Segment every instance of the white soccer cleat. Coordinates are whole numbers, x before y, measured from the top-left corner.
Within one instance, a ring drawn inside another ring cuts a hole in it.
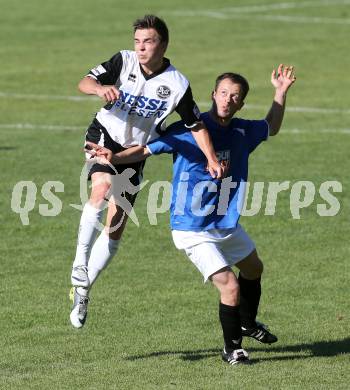
[[[225,347],[222,353],[222,358],[223,360],[231,365],[242,364],[250,364],[249,356],[247,352],[243,349],[238,349],[228,352],[227,353],[226,348]]]
[[[84,296],[85,295],[81,295],[77,292],[77,288],[73,287],[72,286],[70,293],[70,298],[73,302],[73,305],[72,310],[70,314],[70,320],[72,325],[76,328],[80,328],[84,326],[87,316],[87,307],[89,302],[89,298],[88,295]]]
[[[71,280],[72,286],[76,287],[80,287],[87,288],[90,286],[90,282],[88,276],[88,270],[87,266],[77,266],[72,269],[71,278]]]

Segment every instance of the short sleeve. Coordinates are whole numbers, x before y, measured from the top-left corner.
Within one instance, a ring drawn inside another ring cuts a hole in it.
[[[185,93],[181,99],[175,110],[179,114],[185,125],[188,128],[194,127],[200,120],[200,112],[197,105],[194,100],[190,86],[188,86]]]
[[[259,144],[268,139],[269,131],[269,126],[267,121],[265,120],[248,120],[250,121],[245,121],[246,123],[246,135],[248,140],[249,146],[249,153],[253,152]]]
[[[118,53],[114,55],[111,59],[101,64],[90,70],[88,75],[98,81],[103,85],[112,85],[116,84],[116,83],[119,78],[123,64],[123,60],[122,55],[119,51]]]
[[[167,134],[147,144],[146,146],[151,154],[156,154],[154,155],[165,153],[173,153],[176,149],[176,141],[175,137],[171,134]]]
[[[179,121],[170,125],[167,129],[167,133],[160,137],[148,143],[146,146],[151,154],[173,153],[177,153],[179,148],[183,142],[184,134],[188,133],[184,126],[183,122]]]

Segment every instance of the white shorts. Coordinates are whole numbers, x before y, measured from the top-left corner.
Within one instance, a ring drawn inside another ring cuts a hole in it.
[[[228,229],[215,229],[201,232],[173,230],[172,234],[175,245],[178,249],[183,249],[189,258],[202,274],[204,278],[205,283],[211,275],[225,267],[230,267],[239,262],[249,255],[255,248],[255,244],[239,223],[236,228]]]

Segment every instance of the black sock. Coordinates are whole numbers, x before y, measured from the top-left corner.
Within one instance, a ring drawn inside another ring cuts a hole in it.
[[[226,351],[229,351],[241,348],[242,335],[241,328],[240,315],[239,306],[230,306],[223,304],[220,301],[219,308],[219,316],[222,328]]]
[[[238,279],[240,287],[240,309],[241,323],[243,327],[247,328],[252,328],[256,326],[256,318],[260,299],[261,293],[261,278],[253,280],[248,280],[243,278],[240,273]]]

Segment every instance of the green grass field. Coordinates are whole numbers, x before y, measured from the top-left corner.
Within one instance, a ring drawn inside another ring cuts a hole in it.
[[[42,1],[0,0],[1,64],[0,93],[1,172],[0,309],[0,389],[338,389],[348,389],[350,380],[349,269],[350,202],[349,187],[350,98],[349,67],[350,1],[293,1],[265,0],[213,1],[175,0],[171,2],[151,1]],[[119,254],[94,286],[87,325],[80,332],[72,329],[69,322],[70,269],[75,250],[76,236],[80,213],[69,205],[80,203],[79,178],[83,162],[82,145],[86,127],[101,103],[95,99],[76,99],[78,81],[91,68],[121,49],[132,48],[131,22],[145,13],[157,13],[167,21],[171,35],[167,56],[191,81],[193,92],[203,111],[209,108],[213,80],[222,71],[236,71],[249,78],[251,89],[240,117],[262,119],[270,106],[273,90],[269,80],[272,68],[281,62],[296,65],[297,80],[288,97],[288,109],[280,135],[258,149],[250,160],[250,182],[290,182],[291,186],[299,181],[312,181],[316,190],[315,199],[309,207],[300,210],[300,219],[293,219],[290,209],[290,189],[279,194],[275,216],[265,215],[266,189],[261,211],[253,217],[242,217],[241,222],[255,241],[265,267],[259,319],[268,324],[279,337],[278,344],[267,346],[248,340],[243,342],[254,364],[232,368],[221,361],[222,336],[217,312],[218,296],[212,285],[203,285],[201,276],[184,255],[173,246],[168,225],[168,213],[158,215],[158,226],[150,226],[146,210],[150,185],[157,180],[171,180],[171,157],[165,156],[149,159],[144,176],[151,181],[140,194],[136,209],[141,227],[129,222]],[[37,189],[34,208],[28,215],[30,225],[23,226],[19,215],[11,210],[12,189],[19,181],[32,181]],[[320,217],[317,212],[317,204],[327,204],[317,192],[324,181],[336,181],[342,184],[342,192],[332,194],[340,201],[340,211],[334,217]],[[55,193],[62,203],[62,211],[55,217],[43,217],[41,204],[50,204],[40,192],[47,181],[63,182],[65,191]]]

